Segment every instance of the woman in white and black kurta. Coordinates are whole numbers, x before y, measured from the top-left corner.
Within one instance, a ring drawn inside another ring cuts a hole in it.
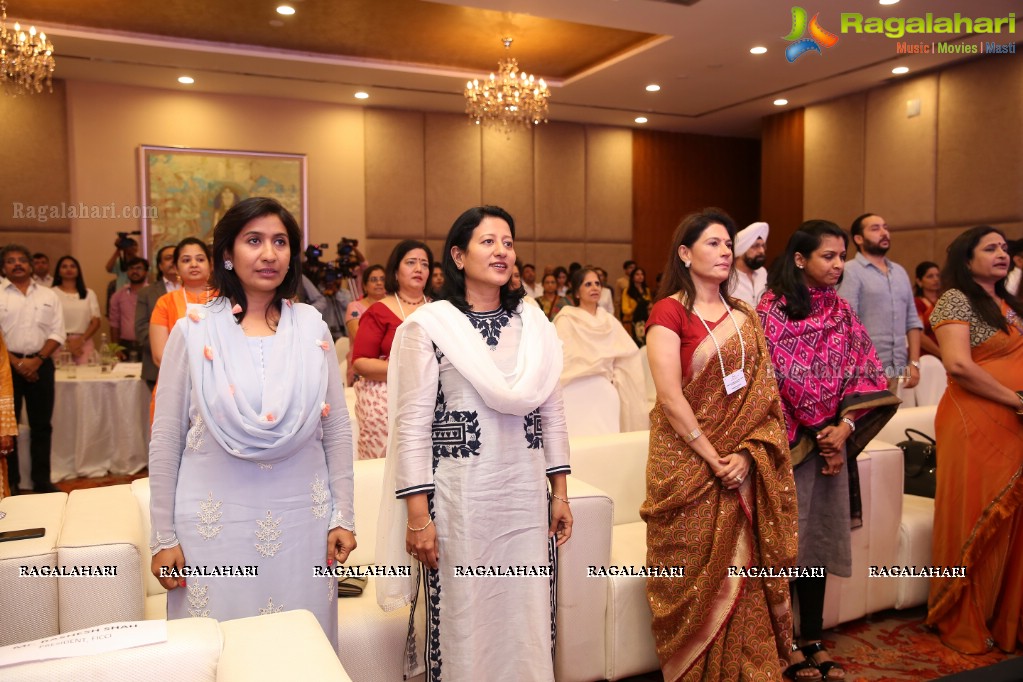
[[[572,520],[567,499],[568,441],[560,392],[561,348],[553,327],[537,307],[521,305],[522,292],[508,287],[514,256],[512,217],[497,207],[477,207],[461,215],[452,228],[444,254],[446,289],[442,300],[427,305],[408,317],[396,334],[388,380],[392,437],[387,457],[387,477],[393,483],[397,500],[385,503],[381,528],[390,535],[381,544],[378,564],[414,563],[411,580],[381,580],[376,593],[386,611],[412,601],[414,610],[426,608],[425,633],[411,627],[405,670],[412,675],[425,666],[428,680],[553,680],[556,547],[570,537]],[[464,572],[507,572],[511,569],[533,574],[519,577],[465,576]],[[425,593],[416,599],[421,567]]]

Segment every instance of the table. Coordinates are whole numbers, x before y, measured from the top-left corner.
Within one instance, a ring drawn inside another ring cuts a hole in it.
[[[110,474],[134,474],[148,466],[149,420],[150,391],[141,376],[141,363],[119,363],[110,373],[103,373],[99,367],[77,366],[75,378],[70,378],[65,368],[56,371],[55,404],[52,422],[53,432],[51,451],[51,478],[53,482],[79,477],[98,477]],[[22,486],[31,485],[28,426],[23,414],[19,442],[19,457]]]

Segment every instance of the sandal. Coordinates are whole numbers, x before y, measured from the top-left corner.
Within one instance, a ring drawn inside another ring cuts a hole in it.
[[[822,679],[821,674],[814,662],[808,657],[804,656],[803,660],[789,665],[783,672],[783,677],[794,682],[821,682]],[[793,646],[792,652],[800,651],[799,647]],[[799,675],[804,671],[811,671],[810,674]]]
[[[800,651],[803,653],[807,660],[813,661],[815,667],[821,672],[823,682],[842,682],[845,678],[845,670],[838,663],[833,660],[829,660],[818,663],[814,657],[821,652],[827,654],[828,652],[821,641],[817,641],[810,644],[800,647]],[[834,673],[840,673],[840,676],[833,676]]]

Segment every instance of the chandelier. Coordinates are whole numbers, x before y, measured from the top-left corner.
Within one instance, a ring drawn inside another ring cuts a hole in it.
[[[0,0],[0,83],[10,86],[9,94],[41,93],[44,85],[52,93],[52,76],[55,66],[53,55],[53,46],[42,32],[37,33],[36,28],[32,25],[26,33],[17,22],[12,30],[8,29],[6,12],[7,8],[6,0]]]
[[[520,71],[516,59],[507,57],[499,61],[497,74],[491,73],[488,79],[468,81],[465,90],[466,112],[474,123],[503,128],[506,133],[516,126],[527,128],[547,122],[550,93],[544,80]],[[502,41],[507,51],[510,47],[513,39],[505,37]]]

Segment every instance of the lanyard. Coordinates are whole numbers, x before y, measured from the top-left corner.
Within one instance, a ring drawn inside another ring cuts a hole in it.
[[[693,311],[703,325],[714,344],[717,352],[723,379],[727,384],[729,375],[726,372],[721,348],[714,334],[698,311],[694,304]],[[745,362],[745,345],[739,328],[735,320],[731,309],[719,291],[719,296],[735,329],[739,339],[741,351],[741,365],[739,373],[744,376]]]

